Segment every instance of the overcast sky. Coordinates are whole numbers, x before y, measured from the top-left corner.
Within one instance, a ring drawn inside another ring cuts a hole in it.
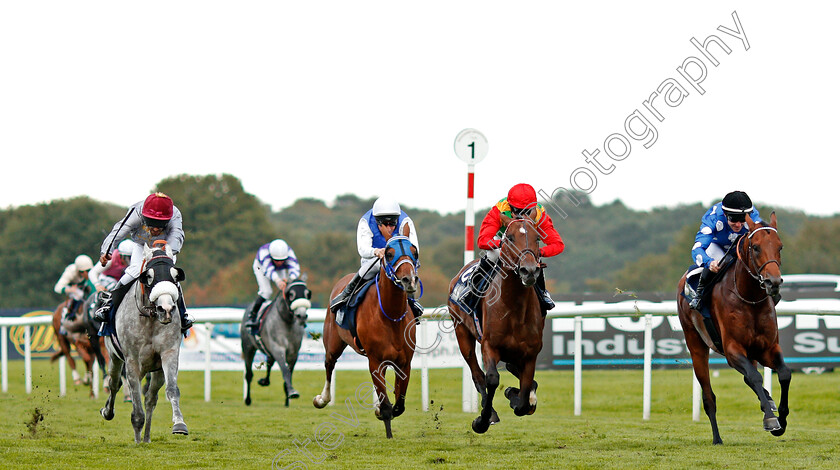
[[[476,208],[489,207],[517,182],[528,182],[546,194],[578,186],[599,204],[619,199],[636,210],[698,202],[711,204],[733,189],[746,190],[756,202],[823,215],[840,212],[837,194],[838,71],[836,22],[840,15],[837,2],[798,4],[775,2],[669,2],[334,1],[318,2],[258,1],[72,2],[3,2],[0,8],[0,152],[3,162],[0,208],[84,195],[126,206],[144,198],[157,182],[170,175],[231,173],[241,179],[246,190],[278,210],[305,196],[331,202],[337,194],[392,195],[405,205],[453,213],[465,208],[467,165],[456,157],[452,146],[459,131],[472,127],[487,136],[489,152],[476,167]],[[713,34],[732,52],[710,43],[707,58],[690,40],[704,41]],[[685,62],[685,75],[705,78],[694,86],[678,70]],[[582,151],[599,154],[587,164]]]

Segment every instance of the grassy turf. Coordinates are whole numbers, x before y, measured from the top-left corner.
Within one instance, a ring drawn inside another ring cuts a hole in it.
[[[642,420],[642,371],[584,371],[582,416],[573,415],[573,385],[571,372],[538,372],[539,406],[534,416],[515,417],[503,397],[496,404],[502,421],[480,436],[469,429],[475,414],[461,412],[461,370],[431,370],[430,377],[431,411],[421,412],[419,370],[413,374],[406,413],[393,421],[394,440],[385,440],[383,424],[354,397],[356,388],[371,381],[365,372],[338,372],[336,406],[318,410],[310,402],[323,386],[323,372],[297,371],[294,384],[302,396],[288,408],[282,407],[282,383],[277,372],[270,387],[253,386],[251,407],[243,405],[241,372],[214,372],[212,402],[204,402],[203,372],[182,372],[179,377],[182,409],[191,435],[171,435],[171,406],[161,397],[153,420],[151,444],[135,445],[130,420],[131,404],[117,402],[115,420],[106,423],[98,413],[105,399],[89,400],[86,387],[69,385],[67,397],[58,397],[58,367],[41,360],[33,363],[34,391],[30,396],[24,393],[22,360],[10,362],[9,393],[0,396],[0,468],[259,468],[282,467],[318,469],[335,468],[599,468],[839,468],[840,454],[838,398],[840,374],[794,375],[791,390],[791,412],[787,434],[777,438],[763,431],[758,401],[736,372],[726,369],[713,382],[718,400],[718,420],[724,445],[712,447],[710,427],[704,413],[698,423],[691,420],[691,372],[687,370],[654,371],[651,420]],[[516,385],[511,375],[502,374],[502,386]],[[305,445],[311,456],[311,461],[297,448]],[[326,451],[315,442],[319,431]],[[778,399],[778,381],[774,381],[774,398]]]

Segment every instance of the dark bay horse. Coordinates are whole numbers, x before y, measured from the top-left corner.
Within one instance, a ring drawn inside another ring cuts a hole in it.
[[[166,383],[166,396],[173,409],[173,434],[188,434],[180,408],[180,393],[177,383],[181,337],[180,315],[176,303],[180,294],[176,283],[185,279],[183,270],[174,266],[172,251],[167,244],[166,249],[144,247],[144,263],[139,278],[133,283],[115,314],[114,334],[106,337],[106,346],[110,355],[109,373],[111,384],[109,396],[100,413],[107,421],[113,419],[116,394],[121,385],[120,377],[124,366],[131,396],[133,409],[131,419],[137,444],[141,442],[141,433],[145,421],[145,429],[142,442],[150,443],[150,431],[152,415],[157,403],[159,389]],[[140,381],[146,374],[150,374],[145,395],[145,415],[143,408]]]
[[[269,386],[271,369],[274,363],[278,361],[284,380],[285,406],[289,407],[289,399],[298,398],[299,394],[292,385],[292,376],[305,331],[308,310],[311,306],[311,292],[307,287],[304,279],[297,279],[289,283],[286,287],[285,293],[279,292],[266,308],[258,338],[251,334],[250,329],[244,326],[253,303],[248,306],[242,320],[240,330],[243,357],[245,364],[245,380],[247,385],[245,401],[246,406],[251,404],[251,383],[253,376],[252,363],[257,350],[263,351],[267,355],[266,374],[265,378],[258,380],[260,386]]]
[[[325,363],[326,381],[322,392],[313,399],[315,408],[323,408],[332,400],[330,390],[333,368],[344,350],[349,344],[357,353],[368,356],[370,371],[376,394],[375,416],[384,422],[387,438],[392,438],[391,420],[405,412],[405,402],[416,340],[415,319],[409,311],[408,296],[416,293],[420,282],[417,274],[418,264],[418,249],[409,242],[409,227],[405,225],[402,236],[393,236],[388,239],[379,273],[375,283],[366,293],[358,308],[356,320],[358,338],[361,346],[357,345],[350,331],[337,325],[335,314],[328,309],[324,323],[323,342],[326,352]],[[393,392],[396,401],[392,407],[387,392],[385,373],[388,366],[394,370],[396,378]],[[345,287],[354,274],[348,274],[339,280],[330,293],[333,300]]]
[[[508,370],[519,379],[519,388],[506,388],[505,395],[517,416],[535,413],[537,405],[535,371],[537,357],[542,348],[542,333],[545,322],[534,286],[541,268],[539,253],[539,234],[532,215],[528,218],[509,218],[502,215],[502,222],[506,229],[501,245],[499,264],[500,268],[492,279],[487,294],[480,301],[483,318],[483,337],[479,340],[475,325],[469,313],[462,311],[458,303],[451,300],[452,291],[463,272],[478,261],[466,265],[450,283],[449,311],[455,325],[455,332],[461,352],[471,370],[474,383],[482,398],[482,412],[473,422],[472,429],[477,433],[485,433],[490,425],[498,421],[498,417],[493,408],[493,400],[500,378],[497,368],[499,361],[504,361]],[[480,341],[484,372],[478,362],[476,352],[476,341]]]
[[[710,308],[713,321],[720,334],[723,351],[716,351],[726,357],[728,364],[742,374],[745,382],[758,397],[764,416],[764,429],[779,437],[785,432],[788,413],[788,392],[792,373],[785,363],[780,347],[775,306],[773,296],[777,295],[782,281],[780,266],[782,243],[776,230],[777,220],[773,211],[768,224],[755,224],[748,215],[746,221],[750,230],[736,242],[737,261],[713,288]],[[710,348],[715,348],[703,338],[709,336],[699,313],[690,309],[687,301],[681,294],[685,287],[685,274],[679,282],[677,296],[679,316],[691,357],[695,375],[702,388],[704,409],[711,423],[714,444],[722,444],[716,420],[716,398],[710,383],[708,361]],[[778,409],[767,391],[763,388],[762,377],[756,367],[756,362],[775,370],[781,386],[781,398]],[[778,419],[773,412],[779,412]]]

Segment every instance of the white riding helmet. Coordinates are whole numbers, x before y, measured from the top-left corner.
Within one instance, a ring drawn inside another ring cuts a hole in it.
[[[129,239],[125,239],[119,243],[117,249],[121,256],[131,256],[135,246],[134,242]]]
[[[374,202],[373,206],[372,215],[375,216],[394,215],[399,216],[401,213],[401,209],[399,205],[395,200],[388,198],[384,197],[380,197]]]
[[[284,240],[280,239],[275,239],[270,243],[269,248],[269,253],[271,258],[278,261],[287,259],[289,255],[289,246]]]
[[[78,271],[88,271],[93,268],[93,263],[90,257],[86,255],[80,255],[75,258],[74,263],[75,266]]]

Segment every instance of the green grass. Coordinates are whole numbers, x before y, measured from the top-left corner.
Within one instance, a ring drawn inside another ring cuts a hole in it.
[[[339,372],[337,384],[338,406],[315,410],[310,401],[323,387],[323,372],[298,371],[294,384],[303,396],[287,409],[282,406],[282,385],[276,372],[271,387],[254,386],[252,407],[243,405],[241,372],[214,372],[212,402],[204,402],[203,372],[181,372],[182,410],[191,435],[171,435],[171,406],[161,397],[153,419],[152,444],[134,445],[129,403],[117,402],[115,419],[107,423],[98,415],[105,399],[89,400],[85,387],[69,385],[67,397],[58,397],[57,365],[35,361],[33,394],[24,394],[22,361],[10,362],[9,394],[0,394],[0,468],[270,468],[276,456],[287,449],[290,454],[277,459],[278,468],[295,468],[295,461],[302,461],[308,469],[345,468],[579,468],[685,468],[738,469],[767,467],[791,469],[838,468],[840,464],[838,394],[840,374],[809,375],[795,374],[791,388],[791,412],[787,434],[777,438],[763,431],[758,401],[736,372],[726,369],[713,382],[718,400],[718,419],[724,446],[712,446],[710,427],[704,413],[698,423],[691,420],[691,372],[687,370],[654,371],[651,420],[642,420],[642,371],[584,371],[583,416],[574,416],[572,372],[539,372],[539,405],[535,415],[516,418],[502,397],[496,406],[502,421],[480,436],[469,429],[474,413],[461,413],[461,370],[431,370],[429,391],[434,402],[429,412],[421,412],[419,370],[413,374],[406,413],[393,421],[394,440],[385,440],[383,424],[355,400],[354,390],[371,379],[365,372]],[[345,400],[351,400],[359,423],[346,422],[334,414],[349,415]],[[309,441],[307,448],[318,462],[307,461],[294,444]],[[330,450],[324,451],[315,441],[318,428]],[[512,376],[503,372],[503,386],[514,385]],[[44,420],[32,420],[37,408]],[[773,385],[778,400],[778,382]]]

